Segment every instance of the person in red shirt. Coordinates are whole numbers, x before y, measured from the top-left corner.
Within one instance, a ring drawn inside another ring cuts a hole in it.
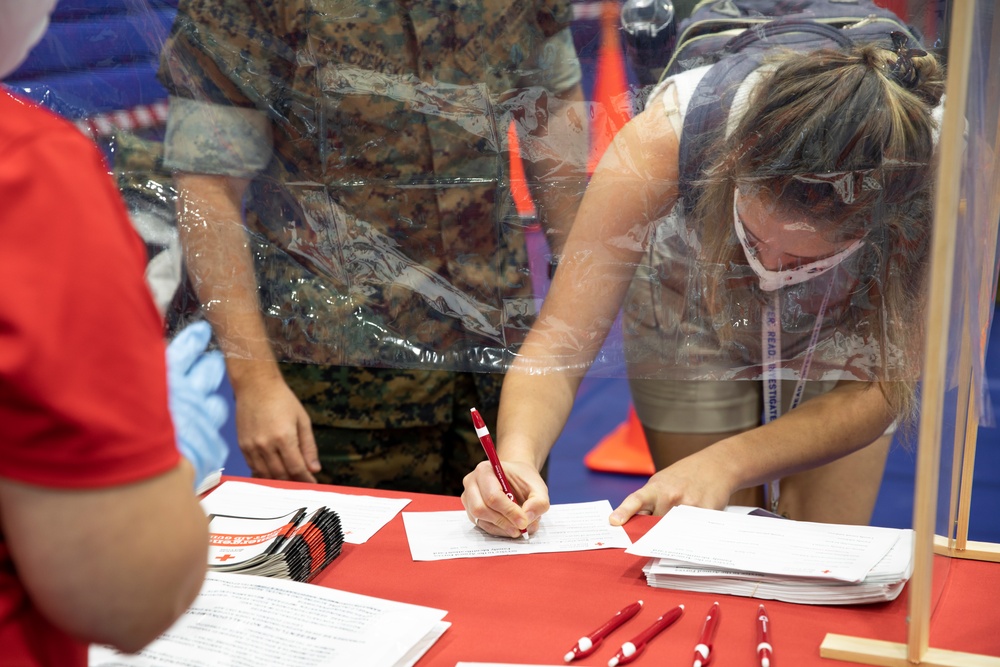
[[[207,520],[191,487],[220,457],[211,429],[219,414],[205,392],[216,388],[195,382],[192,373],[213,370],[201,366],[210,331],[206,325],[185,337],[172,363],[169,391],[162,321],[144,281],[145,252],[96,147],[69,123],[0,87],[0,666],[85,667],[88,642],[108,644],[125,651],[137,651],[171,625],[197,595],[206,572]],[[55,1],[0,0],[0,78],[13,70],[42,33]],[[168,405],[176,405],[188,418],[177,421],[178,443]],[[193,409],[200,404],[217,413],[212,418]]]

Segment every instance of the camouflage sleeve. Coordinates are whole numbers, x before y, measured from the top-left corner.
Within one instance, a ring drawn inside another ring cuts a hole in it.
[[[160,54],[159,78],[172,96],[230,105],[268,109],[281,94],[294,59],[294,54],[278,13],[280,3],[275,0],[180,0],[172,28]]]
[[[271,123],[263,111],[194,100],[171,96],[164,145],[164,165],[168,170],[249,178],[253,177],[267,166],[272,154]]]
[[[564,28],[547,39],[539,50],[527,64],[526,70],[531,73],[519,79],[518,85],[523,87],[540,86],[553,93],[561,93],[580,83],[582,76],[581,67],[578,59],[570,29]]]

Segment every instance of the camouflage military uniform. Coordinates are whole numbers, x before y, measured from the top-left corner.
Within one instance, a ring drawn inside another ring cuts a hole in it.
[[[498,405],[500,376],[530,326],[535,311],[522,226],[509,193],[506,129],[512,119],[531,127],[545,87],[524,84],[538,76],[538,53],[570,20],[569,0],[479,0],[455,3],[378,0],[184,0],[164,52],[161,77],[175,97],[266,112],[273,155],[260,160],[260,169],[246,174],[240,158],[205,172],[252,178],[246,216],[257,259],[259,295],[271,343],[287,380],[313,421],[326,481],[372,486],[401,487],[451,493],[461,492],[460,475],[446,482],[431,481],[434,451],[464,475],[483,457],[469,422],[468,408],[475,404],[488,418]],[[212,153],[195,138],[193,151]],[[172,167],[198,172],[178,159]]]

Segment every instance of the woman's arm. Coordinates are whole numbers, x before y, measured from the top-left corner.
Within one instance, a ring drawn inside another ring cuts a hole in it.
[[[466,478],[463,499],[467,512],[488,532],[516,537],[548,509],[547,489],[538,472],[569,416],[580,381],[600,349],[616,317],[637,264],[648,243],[654,219],[672,207],[677,197],[677,138],[658,105],[654,105],[623,127],[601,160],[588,187],[564,248],[560,265],[539,316],[504,381],[497,430],[498,452],[520,506],[505,499],[489,465],[482,464]]]
[[[882,435],[894,419],[891,409],[876,384],[843,380],[831,391],[806,402],[771,423],[719,441],[657,473],[640,489],[627,497],[611,516],[612,524],[620,525],[637,513],[662,515],[675,505],[681,504],[717,509],[724,507],[732,493],[740,489],[758,485],[825,464],[868,446]]]

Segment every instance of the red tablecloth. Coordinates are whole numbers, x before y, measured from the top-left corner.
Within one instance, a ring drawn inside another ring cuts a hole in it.
[[[647,585],[641,569],[647,559],[626,554],[620,549],[565,553],[416,562],[411,559],[401,517],[397,516],[364,545],[345,545],[341,556],[316,578],[316,584],[372,596],[447,610],[451,626],[419,663],[417,667],[452,667],[459,661],[557,665],[579,637],[598,627],[619,609],[641,598],[645,609],[610,636],[593,656],[573,665],[604,666],[620,646],[666,610],[683,603],[686,613],[652,642],[634,665],[690,665],[705,614],[715,599],[721,603],[721,617],[713,655],[713,667],[756,667],[754,621],[759,600],[652,588]],[[775,667],[839,666],[855,664],[820,658],[818,649],[827,632],[904,643],[907,637],[908,599],[906,589],[894,602],[869,605],[824,607],[765,601],[770,618]],[[1000,565],[936,557],[930,645],[935,648],[1000,656]],[[260,482],[271,485],[413,499],[403,511],[461,510],[459,498],[277,482]],[[635,541],[655,524],[655,517],[636,517],[625,528]]]

